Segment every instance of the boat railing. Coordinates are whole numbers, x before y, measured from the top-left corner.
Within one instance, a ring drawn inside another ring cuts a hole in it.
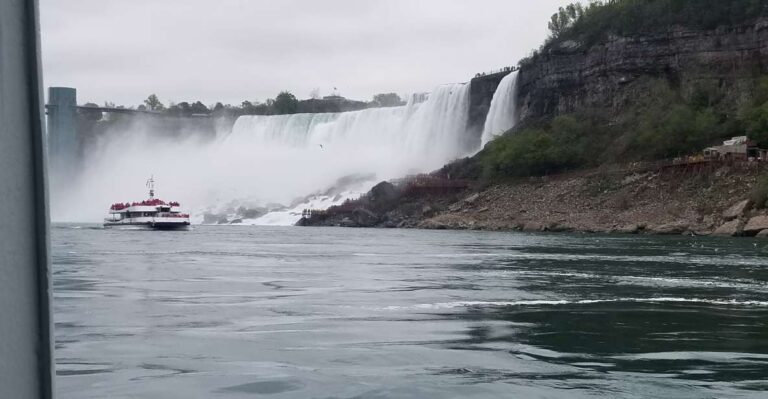
[[[173,201],[167,203],[159,199],[144,200],[146,201],[127,203],[116,203],[111,205],[110,210],[118,211],[126,209],[131,207],[142,206],[163,206],[178,207],[180,206],[179,202]]]
[[[175,213],[164,212],[160,212],[155,215],[155,217],[170,218],[189,218],[189,214]]]

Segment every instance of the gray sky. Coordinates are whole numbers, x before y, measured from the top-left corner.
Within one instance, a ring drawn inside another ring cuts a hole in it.
[[[109,101],[126,105],[138,105],[148,94],[155,93],[165,102],[199,100],[209,105],[216,101],[237,104],[246,99],[262,101],[287,88],[299,98],[307,98],[314,87],[327,96],[338,86],[339,94],[364,101],[381,92],[401,93],[428,91],[437,84],[467,81],[478,72],[514,64],[545,40],[548,17],[568,0],[157,0],[40,0],[45,85],[77,87],[79,103]]]

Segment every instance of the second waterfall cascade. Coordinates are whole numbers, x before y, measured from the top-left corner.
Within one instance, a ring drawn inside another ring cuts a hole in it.
[[[496,137],[504,133],[515,126],[518,118],[517,111],[517,92],[518,72],[516,71],[504,77],[500,83],[492,99],[490,109],[484,127],[482,137],[482,146],[484,146]]]

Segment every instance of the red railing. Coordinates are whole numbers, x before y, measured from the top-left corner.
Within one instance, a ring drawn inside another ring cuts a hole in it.
[[[180,205],[178,202],[174,201],[167,203],[159,199],[152,199],[150,200],[145,200],[140,202],[126,203],[116,203],[111,205],[110,210],[115,210],[119,211],[133,206],[154,206],[167,205],[173,207],[179,207]]]

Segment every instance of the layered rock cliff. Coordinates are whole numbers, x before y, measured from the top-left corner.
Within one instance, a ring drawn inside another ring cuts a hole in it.
[[[636,98],[648,95],[647,83],[653,79],[665,79],[685,93],[703,85],[716,91],[735,107],[748,99],[751,92],[753,77],[768,72],[768,19],[759,19],[752,23],[706,31],[675,27],[662,32],[629,37],[613,36],[591,47],[569,40],[550,45],[539,55],[521,65],[518,87],[521,120],[545,118],[586,109],[598,109],[615,115]]]

